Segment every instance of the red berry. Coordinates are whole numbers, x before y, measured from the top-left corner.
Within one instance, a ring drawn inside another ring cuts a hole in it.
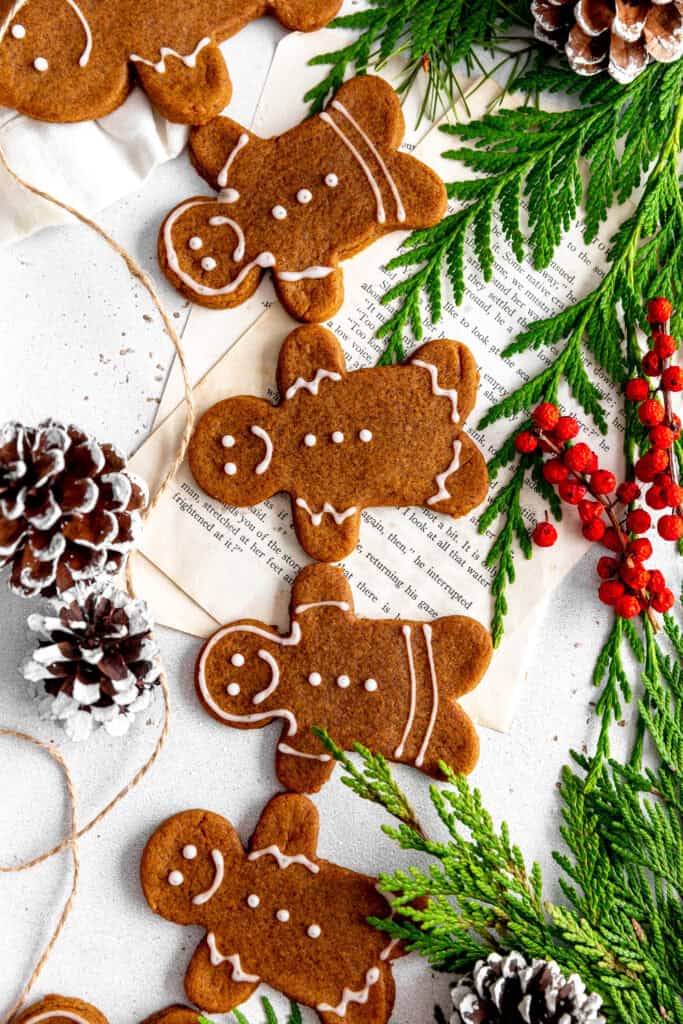
[[[653,347],[658,356],[663,360],[669,358],[677,349],[677,342],[670,334],[660,333],[655,337]]]
[[[563,462],[570,470],[576,473],[580,473],[584,471],[587,465],[590,460],[591,452],[590,448],[584,443],[581,442],[566,450],[563,455]]]
[[[661,381],[662,390],[673,392],[680,392],[683,388],[683,372],[679,366],[670,366],[663,370]]]
[[[623,585],[620,581],[615,580],[605,582],[601,584],[598,591],[598,595],[601,602],[607,605],[613,606],[624,595],[625,589]]]
[[[649,433],[649,438],[653,447],[657,449],[665,450],[671,447],[675,438],[674,432],[668,427],[661,423],[660,425],[652,428]]]
[[[667,468],[669,461],[668,454],[664,451],[660,449],[653,449],[636,462],[635,471],[639,480],[649,483],[652,482],[657,474],[662,472]]]
[[[540,547],[548,547],[552,546],[556,543],[558,536],[556,528],[551,523],[544,521],[537,524],[533,532],[532,537],[535,544]]]
[[[598,561],[596,568],[596,571],[599,577],[604,580],[608,579],[616,573],[619,567],[618,561],[607,556],[602,556]]]
[[[638,561],[643,562],[649,559],[652,555],[653,550],[651,542],[646,538],[640,537],[628,542],[627,550],[630,555]]]
[[[637,534],[641,534],[647,532],[651,525],[651,516],[645,509],[635,509],[629,513],[626,519],[626,524],[628,531]]]
[[[609,527],[606,530],[602,540],[603,545],[611,551],[621,553],[622,549],[622,540],[614,527]]]
[[[529,454],[536,450],[538,446],[538,440],[530,431],[523,431],[515,436],[515,447],[518,452],[525,454]]]
[[[650,324],[665,324],[670,318],[673,311],[672,303],[666,298],[661,296],[653,299],[648,303],[647,319]]]
[[[653,351],[648,351],[643,357],[641,364],[644,374],[649,377],[658,376],[661,372],[661,361],[658,355]]]
[[[647,427],[654,427],[662,423],[665,417],[665,410],[663,405],[658,401],[654,399],[648,399],[641,404],[638,409],[638,416],[642,424]]]
[[[601,541],[606,530],[604,522],[598,518],[594,518],[593,520],[585,524],[582,529],[583,536],[588,540],[592,542],[597,542]]]
[[[626,481],[619,485],[617,489],[617,496],[620,502],[624,504],[630,504],[638,498],[640,497],[641,491],[640,487],[634,482],[630,481]]]
[[[553,431],[553,435],[558,441],[565,442],[572,439],[578,435],[579,431],[579,424],[575,418],[568,416],[561,416],[558,421]]]
[[[665,587],[655,594],[652,599],[652,606],[657,612],[665,614],[672,608],[675,602],[675,598],[673,592],[668,588]]]
[[[591,489],[595,494],[602,495],[610,493],[616,488],[617,482],[614,474],[605,470],[597,470],[591,474],[590,481],[591,485]]]
[[[575,480],[567,479],[560,482],[558,489],[559,494],[562,500],[572,505],[577,505],[584,497],[587,491],[586,486]]]
[[[542,475],[547,482],[556,485],[568,478],[569,472],[567,468],[559,458],[554,458],[544,463],[542,471]]]
[[[534,411],[532,415],[535,423],[541,430],[548,431],[552,431],[559,421],[560,415],[557,406],[552,403],[547,402],[539,405]]]
[[[683,517],[678,515],[665,515],[660,518],[657,525],[658,531],[661,537],[665,540],[674,542],[680,539],[683,535]]]
[[[651,570],[648,585],[648,589],[651,594],[657,593],[665,588],[666,582],[663,573],[659,570]]]
[[[626,383],[625,388],[625,393],[628,400],[633,401],[643,401],[649,397],[649,383],[643,378],[633,378]]]
[[[671,416],[670,425],[675,434],[677,440],[681,433],[681,420],[679,416],[674,413]]]
[[[665,489],[666,501],[668,506],[672,508],[676,508],[683,505],[683,487],[672,482]]]
[[[632,618],[639,614],[641,610],[641,604],[638,598],[633,595],[625,594],[618,599],[615,605],[616,614],[620,617],[625,618]]]
[[[587,500],[580,500],[578,507],[578,512],[582,522],[587,524],[597,517],[600,517],[604,511],[604,506],[599,502],[594,502]]]
[[[633,589],[640,590],[646,587],[649,580],[649,572],[640,565],[629,566],[624,564],[619,571],[623,582]]]
[[[657,486],[653,486],[648,489],[645,495],[645,500],[648,506],[656,511],[660,511],[668,506],[666,488]]]

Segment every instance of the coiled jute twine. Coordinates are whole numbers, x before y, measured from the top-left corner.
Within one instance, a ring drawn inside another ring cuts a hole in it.
[[[0,865],[0,874],[11,874],[29,870],[68,849],[72,864],[72,881],[71,888],[49,940],[37,960],[30,975],[5,1019],[8,1024],[20,1010],[48,960],[63,930],[78,893],[80,869],[79,840],[103,820],[144,778],[158,759],[168,735],[170,720],[170,696],[166,672],[162,669],[160,681],[164,704],[164,716],[161,730],[152,753],[126,785],[84,826],[77,827],[77,789],[67,763],[59,751],[36,737],[14,729],[0,728],[0,738],[13,738],[27,743],[48,754],[61,769],[68,798],[69,814],[69,832],[58,844],[31,859],[12,865]],[[195,410],[191,382],[181,341],[150,277],[126,250],[121,247],[97,222],[68,204],[29,183],[12,169],[0,145],[0,165],[11,179],[25,190],[66,212],[101,237],[123,261],[132,277],[138,279],[148,293],[161,319],[165,331],[173,344],[181,369],[184,387],[185,417],[184,429],[175,456],[162,481],[143,514],[145,519],[150,515],[171,484],[184,459],[194,426]],[[131,596],[135,596],[129,558],[126,571],[127,588]]]

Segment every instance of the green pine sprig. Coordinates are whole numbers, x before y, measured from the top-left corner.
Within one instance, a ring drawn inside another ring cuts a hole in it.
[[[266,997],[261,998],[264,1015],[264,1024],[280,1024],[277,1014],[270,1000]],[[302,1024],[302,1016],[300,1008],[295,1002],[291,1001],[287,1017],[283,1024]],[[231,1014],[239,1024],[249,1024],[247,1017],[238,1009],[234,1009]],[[197,1015],[198,1024],[215,1024],[210,1019],[202,1015]]]

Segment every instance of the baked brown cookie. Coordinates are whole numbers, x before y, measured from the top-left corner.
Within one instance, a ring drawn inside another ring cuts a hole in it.
[[[451,616],[430,622],[360,619],[355,616],[352,592],[341,567],[313,564],[299,574],[292,589],[290,633],[285,637],[263,623],[247,620],[224,626],[206,644],[196,664],[196,692],[207,710],[224,724],[240,728],[259,728],[281,718],[282,732],[276,755],[276,771],[281,784],[295,792],[317,792],[330,776],[335,764],[310,729],[314,725],[325,727],[336,742],[347,750],[357,741],[393,761],[414,765],[433,777],[440,777],[439,761],[447,762],[455,771],[469,772],[477,762],[478,738],[471,721],[455,700],[476,686],[486,669],[493,649],[488,631],[471,617]]]
[[[0,0],[0,103],[32,117],[53,122],[74,122],[98,118],[112,111],[124,101],[136,76],[154,105],[171,121],[201,125],[219,113],[228,102],[232,91],[228,72],[218,44],[266,13],[273,13],[288,29],[308,31],[323,27],[337,13],[342,0],[196,0],[190,4],[172,0],[43,0]]]
[[[47,996],[23,1011],[13,1020],[12,1024],[108,1024],[107,1018],[94,1006],[79,999],[54,995]]]
[[[406,128],[397,94],[383,79],[363,75],[344,84],[322,115],[312,117],[281,136],[262,140],[228,118],[218,118],[191,135],[191,155],[199,172],[219,193],[218,197],[194,197],[177,206],[166,219],[159,236],[159,260],[168,279],[186,298],[212,308],[238,306],[255,291],[265,270],[270,268],[281,304],[296,319],[307,322],[324,321],[335,314],[343,302],[343,274],[339,264],[391,230],[426,227],[438,222],[447,208],[444,184],[433,171],[410,155],[397,152]]]
[[[228,1012],[249,998],[263,981],[292,999],[316,1010],[325,1024],[339,1024],[341,1017],[349,1024],[386,1024],[394,1003],[394,985],[390,963],[403,949],[367,923],[368,916],[389,917],[389,906],[376,887],[376,880],[317,858],[318,811],[306,797],[289,794],[275,797],[264,809],[246,854],[234,828],[224,817],[201,809],[174,815],[158,828],[146,846],[141,863],[142,888],[149,905],[159,915],[180,925],[200,925],[208,934],[195,951],[184,978],[188,998],[207,1012]]]
[[[202,416],[189,448],[190,468],[200,488],[225,504],[243,507],[254,505],[283,490],[291,495],[295,529],[302,547],[317,561],[338,561],[350,554],[358,541],[362,509],[373,506],[423,506],[458,518],[482,503],[488,488],[487,466],[477,446],[461,430],[474,405],[479,375],[473,358],[466,346],[451,340],[432,341],[419,348],[405,364],[347,371],[343,351],[334,334],[320,325],[295,329],[286,339],[280,352],[277,374],[281,403],[276,406],[256,397],[234,397],[216,404]]]
[[[153,1014],[142,1022],[142,1024],[198,1024],[198,1019],[199,1015],[198,1011],[179,1004],[175,1004]]]

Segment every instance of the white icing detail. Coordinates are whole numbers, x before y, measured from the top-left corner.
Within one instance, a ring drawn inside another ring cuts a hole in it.
[[[47,59],[41,56],[39,56],[34,60],[33,65],[36,71],[43,73],[49,69],[49,64]]]
[[[312,939],[316,939],[320,937],[321,933],[321,927],[317,924],[312,924],[307,928],[307,933],[308,937]]]
[[[295,383],[288,388],[285,394],[285,399],[288,400],[294,397],[300,389],[304,389],[313,395],[317,397],[320,384],[324,379],[329,379],[335,382],[339,382],[342,378],[339,373],[320,368],[312,379],[308,381],[301,377],[297,379]]]
[[[316,760],[325,763],[331,761],[331,756],[326,754],[313,754],[299,751],[285,743],[278,743],[278,749],[281,753],[309,760]]]
[[[256,909],[260,904],[260,897],[256,894],[250,894],[247,898],[247,905],[252,909]]]
[[[327,187],[332,188],[336,188],[339,182],[338,176],[334,173],[330,173],[325,176],[324,182]]]
[[[448,478],[459,469],[462,444],[458,439],[453,442],[453,458],[450,464],[445,471],[436,475],[437,493],[431,497],[427,499],[427,504],[432,505],[451,497],[451,496],[445,485]]]
[[[296,193],[296,198],[299,203],[303,205],[309,204],[313,198],[312,192],[309,189],[303,188]]]
[[[385,961],[390,957],[395,947],[399,944],[401,940],[397,938],[393,938],[388,944],[382,951],[380,954],[380,960]]]
[[[245,663],[245,659],[243,655],[239,653],[234,653],[231,658],[231,664],[236,667],[242,667]]]
[[[26,34],[26,28],[21,24],[16,24],[12,27],[11,32],[13,38],[19,40],[25,38]]]
[[[458,422],[458,395],[457,390],[441,388],[438,383],[438,368],[434,365],[418,359],[411,360],[411,365],[417,366],[425,369],[430,373],[433,394],[440,397],[447,397],[451,401],[452,407],[452,413],[451,420],[454,424]]]
[[[228,956],[224,956],[219,951],[214,933],[207,934],[207,943],[209,947],[211,964],[217,967],[224,963],[230,963],[232,967],[232,980],[239,983],[257,983],[261,980],[258,976],[248,974],[243,970],[239,954],[235,954]]]
[[[225,474],[229,476],[234,476],[237,472],[237,467],[235,463],[231,462],[225,464],[224,469]]]
[[[370,988],[377,983],[381,975],[380,971],[376,966],[367,971],[365,978],[366,983],[363,989],[355,991],[348,988],[344,988],[341,1001],[337,1006],[332,1006],[328,1004],[317,1004],[316,1009],[320,1012],[332,1013],[341,1017],[345,1017],[349,1005],[355,1003],[362,1005],[366,1003],[369,997]]]
[[[432,645],[432,628],[428,623],[422,627],[426,645],[432,686],[432,709],[429,721],[421,747],[415,762],[416,767],[421,767],[430,742],[437,716],[439,704],[438,680],[437,678]]]
[[[344,440],[344,436],[343,432],[339,431],[334,431],[331,436],[332,440],[335,444],[341,444]]]
[[[212,271],[216,269],[217,263],[213,257],[208,256],[201,259],[201,266],[204,271],[208,272]]]
[[[369,678],[364,683],[364,689],[368,692],[376,692],[378,688],[378,682],[373,678]]]
[[[354,157],[363,171],[375,197],[378,223],[383,224],[386,222],[386,215],[380,190],[372,171],[356,147],[328,113],[324,111],[320,116],[325,123],[329,124]]]
[[[416,680],[412,648],[411,635],[411,627],[407,625],[403,625],[402,632],[406,648],[409,665],[410,687],[410,700],[408,717],[404,731],[400,742],[394,753],[394,757],[401,757],[404,752],[405,744],[413,724],[416,706]]]
[[[348,611],[351,609],[347,601],[324,600],[323,601],[301,604],[295,607],[294,612],[296,614],[300,614],[305,612],[308,610],[320,607],[335,607],[343,611]]]
[[[373,438],[373,433],[368,429],[362,429],[359,433],[359,439],[364,443],[369,443]]]
[[[314,434],[310,434],[305,435],[304,439],[304,443],[308,448],[315,446],[317,442],[317,438]]]
[[[236,202],[240,199],[240,194],[235,188],[227,188],[221,190],[218,196],[218,202],[222,203],[231,204]]]
[[[182,853],[183,857],[187,860],[192,860],[196,858],[198,852],[196,846],[192,844],[189,844],[183,847]]]
[[[223,215],[216,215],[209,219],[209,226],[220,226],[227,225],[231,227],[235,234],[237,239],[237,244],[232,255],[233,261],[237,262],[241,261],[244,257],[246,249],[246,241],[244,233],[240,225],[233,219]]]
[[[86,36],[86,45],[79,59],[79,66],[82,68],[88,65],[92,51],[93,43],[93,38],[89,23],[77,4],[74,0],[66,0],[80,21]]]
[[[334,272],[335,268],[326,266],[313,265],[300,271],[276,271],[277,278],[285,282],[297,282],[301,280],[312,279],[321,279],[325,278]]]
[[[236,442],[234,436],[230,435],[223,435],[221,442],[224,448],[232,448]]]
[[[281,221],[287,218],[287,210],[283,206],[278,204],[273,207],[271,211],[273,218]]]
[[[84,1018],[69,1010],[59,1008],[59,1011],[49,1010],[31,1016],[24,1021],[23,1024],[39,1024],[44,1021],[60,1018],[73,1022],[73,1024],[89,1024]]]
[[[290,918],[290,914],[288,910],[284,909],[281,909],[276,912],[276,918],[279,922],[284,923],[288,922]]]
[[[166,72],[166,59],[169,57],[177,57],[187,68],[195,68],[197,64],[197,60],[200,53],[206,46],[210,45],[211,41],[210,37],[204,37],[199,42],[193,51],[189,54],[185,55],[181,54],[172,48],[163,46],[159,49],[160,59],[158,62],[151,61],[134,54],[129,55],[132,62],[139,63],[149,66],[157,73],[162,74]]]
[[[241,691],[241,688],[239,684],[233,682],[227,686],[226,691],[229,696],[238,696]]]
[[[308,677],[308,681],[310,685],[317,687],[321,684],[322,680],[321,674],[317,672],[312,672]]]
[[[351,682],[349,675],[341,675],[337,677],[336,682],[339,687],[345,689],[349,687]]]
[[[225,190],[228,183],[229,172],[233,162],[239,153],[249,142],[249,137],[246,133],[242,133],[239,137],[237,142],[230,154],[226,162],[217,177],[217,183],[220,189]]]
[[[329,502],[325,502],[322,511],[318,512],[314,512],[308,505],[304,499],[297,498],[296,503],[297,507],[301,508],[307,512],[314,526],[320,526],[324,515],[326,513],[332,516],[338,526],[348,518],[357,512],[357,508],[353,506],[343,511],[338,511]]]
[[[168,884],[174,887],[178,887],[182,885],[184,881],[184,877],[181,871],[175,870],[169,873],[168,878]]]
[[[258,705],[268,698],[278,687],[280,679],[280,672],[278,664],[272,655],[268,652],[264,650],[260,650],[257,656],[267,663],[271,670],[271,678],[270,682],[266,688],[256,694],[253,698],[252,703]]]
[[[197,251],[201,249],[203,245],[203,240],[198,236],[194,236],[189,239],[188,245],[189,249],[193,251]]]
[[[311,873],[316,874],[320,872],[320,867],[303,854],[287,855],[283,853],[277,845],[274,844],[259,850],[251,852],[248,856],[249,861],[254,861],[268,855],[273,856],[281,869],[285,869],[292,865],[301,865],[307,868]]]
[[[252,434],[262,440],[265,446],[266,450],[263,460],[256,466],[255,471],[256,475],[262,475],[267,471],[271,463],[274,447],[270,437],[266,430],[259,426],[252,426],[250,429]]]
[[[216,893],[223,883],[225,870],[223,856],[220,850],[214,848],[211,852],[211,856],[214,864],[215,872],[213,881],[209,889],[199,894],[193,898],[193,905],[202,905],[208,902]]]
[[[202,696],[207,705],[219,719],[230,722],[252,722],[263,721],[279,717],[288,721],[289,725],[287,735],[292,736],[297,733],[298,725],[295,715],[288,709],[277,709],[267,712],[242,715],[232,714],[223,710],[212,698],[208,689],[205,672],[207,660],[214,646],[225,636],[240,631],[247,632],[258,635],[269,641],[283,646],[298,645],[301,639],[301,628],[295,621],[292,625],[291,636],[283,638],[251,625],[243,625],[227,626],[217,632],[207,644],[200,659],[198,671],[198,686]]]
[[[88,64],[92,51],[92,33],[88,22],[75,0],[65,0],[77,16],[84,30],[86,38],[86,45],[79,59],[79,66],[84,67]],[[15,0],[10,9],[6,18],[0,27],[0,44],[4,38],[11,23],[23,7],[27,4],[29,0]],[[23,39],[26,35],[26,29],[22,24],[17,24],[12,27],[11,33],[14,39]],[[37,71],[47,71],[49,66],[45,58],[40,57],[33,63]]]
[[[399,190],[383,158],[367,134],[341,102],[334,100],[331,105],[335,110],[339,111],[343,115],[362,137],[380,166],[394,198],[396,206],[397,219],[400,223],[404,223],[406,219],[406,215]]]

